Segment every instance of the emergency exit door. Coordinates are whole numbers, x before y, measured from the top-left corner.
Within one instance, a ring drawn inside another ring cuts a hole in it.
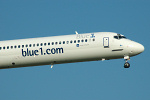
[[[109,37],[104,37],[103,40],[103,44],[104,48],[109,48]]]

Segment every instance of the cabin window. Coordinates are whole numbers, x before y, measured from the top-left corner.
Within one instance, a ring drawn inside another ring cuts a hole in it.
[[[63,41],[63,44],[65,44],[65,41]]]
[[[5,49],[5,47],[2,48]]]
[[[37,43],[37,46],[39,46],[39,43]]]
[[[2,48],[3,47],[0,47],[0,51]]]
[[[24,48],[24,45],[22,45],[22,48]]]
[[[76,40],[74,40],[74,43],[76,43]]]
[[[46,46],[46,43],[44,43],[44,46]]]
[[[85,42],[87,42],[87,39],[85,39]]]
[[[35,44],[33,44],[33,47],[35,47]]]
[[[67,41],[67,44],[69,44],[69,41]]]
[[[29,44],[29,48],[30,47],[33,45]]]
[[[81,42],[84,42],[84,40],[81,40]]]
[[[9,49],[9,46],[7,46],[7,49]]]
[[[26,44],[26,47],[28,47],[28,44]]]
[[[59,44],[57,43],[59,42],[55,42],[55,45]]]
[[[52,45],[54,45],[54,42],[52,42]]]
[[[80,43],[80,40],[78,40],[78,43]]]
[[[61,41],[59,41],[59,44],[61,44]]]
[[[43,43],[41,43],[40,46],[43,46]]]
[[[47,44],[50,45],[50,42]]]
[[[11,46],[11,49],[13,49],[13,46]]]
[[[70,43],[74,42],[72,41],[71,39]]]
[[[15,48],[17,48],[16,44],[14,47]]]
[[[18,45],[18,48],[20,48],[20,45]]]
[[[92,40],[95,41],[95,39]]]

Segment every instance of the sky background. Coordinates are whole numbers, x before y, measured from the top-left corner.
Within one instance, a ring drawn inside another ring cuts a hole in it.
[[[111,60],[107,61],[98,61],[77,63],[54,65],[53,69],[50,68],[50,65],[42,66],[0,70],[0,100],[150,100],[150,58],[150,41],[150,0],[0,0],[0,40],[7,40],[29,38],[37,37],[54,36],[73,34],[75,34],[74,31],[78,31],[78,33],[95,32],[116,32],[124,35],[130,39],[140,43],[144,45],[145,51],[141,54],[137,56],[131,58],[130,62],[131,66],[129,69],[124,69],[124,59]]]

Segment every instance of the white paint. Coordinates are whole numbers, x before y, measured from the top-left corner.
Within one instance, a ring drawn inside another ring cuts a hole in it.
[[[117,36],[117,33],[109,32],[97,32],[93,33],[88,33],[82,34],[77,38],[76,34],[74,35],[55,36],[51,37],[34,38],[28,39],[13,40],[5,41],[0,41],[0,47],[5,47],[5,49],[1,49],[0,52],[0,69],[9,68],[23,67],[30,66],[35,66],[42,65],[55,64],[68,63],[77,62],[90,61],[103,60],[114,59],[125,58],[123,57],[128,56],[130,57],[139,54],[144,51],[144,47],[140,44],[136,42],[124,38],[120,39],[115,39],[114,36]],[[20,46],[28,44],[28,47],[23,47],[23,51],[27,50],[27,48],[31,51],[33,50],[34,55],[32,56],[22,56],[22,47],[18,48],[19,44]],[[104,37],[108,37],[109,47],[106,48],[102,45],[104,45],[103,41]],[[39,44],[43,43],[43,46],[33,46],[34,44],[37,45],[38,42]],[[43,56],[40,52],[39,48],[40,49],[41,47],[43,51]],[[8,50],[6,46],[13,46],[13,49],[9,48]],[[114,50],[118,50],[120,49],[124,49],[120,51],[111,51]],[[55,45],[51,45],[53,41]],[[29,47],[30,43],[33,47]],[[56,53],[54,54],[47,54],[49,53]],[[48,45],[44,46],[44,44],[45,43]],[[76,40],[76,43],[74,43],[74,40]],[[65,44],[63,44],[63,41],[65,41]],[[14,46],[17,46],[17,48],[14,48]],[[83,43],[82,40],[84,40],[85,41]],[[61,41],[61,44],[58,43]],[[36,49],[37,50],[39,51],[37,53]],[[79,44],[78,40],[80,40]],[[50,45],[47,44],[50,43]],[[70,42],[72,41],[73,43]],[[78,43],[78,48],[77,46]],[[121,44],[122,46],[119,45]],[[62,48],[64,49],[59,49]]]

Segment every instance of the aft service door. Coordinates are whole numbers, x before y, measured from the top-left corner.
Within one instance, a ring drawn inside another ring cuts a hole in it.
[[[109,48],[109,37],[104,37],[103,40],[103,44],[104,48]]]

